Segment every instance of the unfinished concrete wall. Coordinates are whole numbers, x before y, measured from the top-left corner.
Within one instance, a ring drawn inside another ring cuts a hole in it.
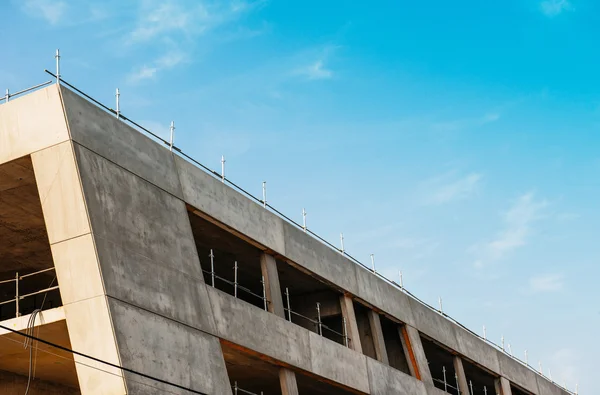
[[[25,393],[28,383],[28,377],[23,376],[0,370],[0,393],[4,395],[22,395]],[[80,390],[37,379],[31,382],[28,395],[76,395],[80,394]]]

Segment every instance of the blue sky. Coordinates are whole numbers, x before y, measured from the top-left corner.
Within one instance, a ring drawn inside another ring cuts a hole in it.
[[[597,48],[599,4],[590,0],[448,1],[362,3],[358,2],[196,1],[159,0],[82,2],[62,0],[27,0],[0,2],[3,30],[0,88],[21,89],[44,80],[43,68],[54,69],[54,48],[61,48],[63,78],[108,104],[114,103],[114,89],[120,87],[123,113],[166,137],[170,120],[176,121],[176,143],[211,168],[219,169],[221,154],[226,157],[227,176],[259,196],[263,179],[267,181],[269,202],[300,222],[304,206],[309,228],[337,244],[343,231],[347,251],[367,263],[374,252],[377,270],[395,280],[402,269],[406,287],[433,305],[442,296],[445,311],[481,334],[484,323],[489,337],[498,342],[503,335],[515,354],[529,353],[529,361],[572,389],[578,381],[581,393],[592,393],[598,351],[597,335],[600,324],[599,290],[600,176],[600,56]]]

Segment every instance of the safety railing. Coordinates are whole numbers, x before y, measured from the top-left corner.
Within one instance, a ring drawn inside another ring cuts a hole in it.
[[[256,393],[246,390],[245,390],[238,386],[238,385],[237,381],[235,381],[233,386],[232,387],[234,394],[235,395],[241,394],[254,395],[264,395],[263,391],[259,392],[261,393]]]
[[[15,283],[15,298],[7,300],[0,302],[0,306],[7,305],[5,304],[15,303],[15,316],[18,317],[21,315],[20,310],[20,301],[27,298],[40,294],[52,291],[58,289],[59,285],[53,286],[54,280],[51,282],[49,287],[29,293],[25,294],[20,294],[20,289],[21,283],[23,279],[38,275],[47,272],[55,270],[56,268],[52,267],[35,272],[26,274],[21,276],[16,271],[15,278],[7,280],[0,281],[0,284]]]
[[[0,97],[0,102],[4,101],[5,102],[9,102],[11,98],[18,96],[22,94],[27,93],[34,90],[48,85],[54,82],[50,80],[40,84],[31,87],[11,94],[9,89],[6,89],[5,94],[4,96]]]
[[[342,339],[344,346],[349,347],[350,339],[347,334],[347,325],[346,318],[342,316],[342,333],[339,332],[331,328],[322,322],[321,315],[321,310],[319,301],[316,304],[316,308],[317,318],[316,320],[293,311],[290,304],[290,299],[289,288],[286,287],[285,291],[286,301],[286,307],[283,308],[286,313],[286,317],[288,321],[292,322],[292,316],[298,317],[311,323],[315,326],[315,331],[321,336],[323,336],[324,330]]]
[[[238,273],[239,265],[237,261],[234,261],[233,272],[234,270],[234,280],[232,281],[217,275],[215,271],[214,262],[215,256],[212,249],[211,249],[209,254],[211,271],[209,271],[202,269],[203,273],[210,275],[211,281],[211,286],[215,288],[215,280],[218,280],[233,287],[234,297],[238,299],[238,291],[242,291],[249,295],[261,300],[265,311],[268,311],[268,306],[271,302],[267,299],[266,292],[266,285],[264,276],[261,277],[262,296],[254,292],[250,289],[239,284],[238,277]]]

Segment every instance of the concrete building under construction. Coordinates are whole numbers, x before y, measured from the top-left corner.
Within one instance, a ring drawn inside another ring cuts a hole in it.
[[[52,84],[0,104],[0,394],[40,394],[187,394],[342,395],[346,394],[475,395],[558,395],[570,393],[522,362],[419,301],[399,286],[351,260],[344,252],[328,246],[308,231],[277,214],[266,203],[243,194],[215,174],[206,171],[176,149],[146,134],[121,115],[100,106],[64,84]]]

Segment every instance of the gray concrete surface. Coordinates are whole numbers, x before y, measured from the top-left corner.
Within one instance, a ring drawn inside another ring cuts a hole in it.
[[[372,359],[367,358],[367,365],[371,395],[388,395],[392,394],[405,395],[426,395],[427,391],[424,383],[414,378],[388,366]]]
[[[500,375],[505,377],[519,386],[533,393],[538,394],[539,389],[537,383],[536,375],[532,370],[527,368],[507,355],[499,351],[496,352],[500,367],[499,371]]]

